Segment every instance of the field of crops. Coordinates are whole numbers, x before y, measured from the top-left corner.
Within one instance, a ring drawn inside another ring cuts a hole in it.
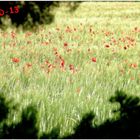
[[[103,122],[108,118],[113,118],[115,117],[111,110],[119,106],[117,104],[113,105],[109,102],[110,97],[114,95],[116,90],[121,90],[130,95],[135,95],[140,96],[140,3],[124,2],[93,2],[93,3],[83,1],[76,11],[70,13],[66,7],[62,6],[54,12],[55,14],[55,22],[50,25],[41,26],[38,31],[34,32],[29,31],[24,33],[21,31],[16,32],[14,28],[9,28],[5,31],[0,31],[0,83],[1,91],[5,94],[7,98],[18,104],[17,111],[10,114],[7,123],[18,122],[20,118],[20,114],[21,110],[31,104],[37,107],[38,113],[38,127],[40,128],[40,132],[50,132],[55,127],[60,126],[60,135],[62,136],[73,132],[73,128],[81,119],[84,114],[90,111],[94,111],[96,115],[94,122],[94,124],[99,124]]]

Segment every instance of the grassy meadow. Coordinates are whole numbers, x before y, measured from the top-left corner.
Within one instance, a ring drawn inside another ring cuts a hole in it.
[[[53,11],[55,14],[55,21],[50,25],[40,26],[36,32],[26,31],[28,32],[17,31],[13,28],[9,28],[5,31],[0,31],[0,80],[1,92],[3,92],[7,98],[17,104],[17,111],[10,113],[7,123],[18,122],[20,119],[21,111],[29,105],[32,104],[37,107],[38,113],[38,126],[40,129],[40,134],[43,132],[50,132],[55,127],[60,126],[60,136],[72,133],[74,127],[81,119],[84,114],[90,111],[95,113],[96,117],[93,123],[97,125],[103,122],[107,119],[116,117],[112,112],[112,110],[118,107],[118,104],[111,104],[109,101],[110,97],[113,96],[116,90],[121,90],[130,95],[140,96],[140,15],[140,3],[130,2],[82,2],[75,12],[69,12],[69,9],[65,7],[65,4]]]

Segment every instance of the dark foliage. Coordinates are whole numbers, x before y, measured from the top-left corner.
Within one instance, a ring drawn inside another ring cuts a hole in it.
[[[38,130],[36,126],[36,120],[37,122],[36,115],[36,109],[35,111],[34,107],[30,106],[25,109],[27,110],[24,110],[22,114],[22,118],[20,122],[19,123],[10,125],[10,126],[6,124],[4,124],[3,129],[2,133],[3,131],[2,137],[8,139],[14,138],[15,140],[15,138],[18,139],[22,138],[24,139],[29,138],[29,139],[33,138],[37,138],[38,132]]]
[[[54,14],[52,14],[52,9],[56,7],[59,7],[61,2],[57,1],[16,1],[12,2],[4,1],[0,1],[0,9],[3,9],[5,11],[9,11],[9,17],[11,20],[12,24],[16,26],[17,27],[22,26],[24,30],[25,29],[30,29],[37,28],[37,25],[44,24],[49,24],[53,22],[54,20]],[[80,2],[67,2],[68,5],[66,6],[70,7],[70,12],[72,12],[77,9],[78,5],[79,7]],[[5,29],[2,23],[2,18],[5,18],[5,16],[1,17],[0,16],[0,20],[1,28]],[[19,10],[19,12],[18,13],[14,13],[17,11],[14,9],[14,6],[18,6]],[[13,14],[10,14],[10,7],[13,7]]]
[[[53,128],[50,133],[46,134],[47,133],[41,134],[43,135],[39,138],[43,139],[47,139],[45,138],[49,139],[53,139],[60,138],[59,134],[60,136],[60,128],[58,127],[55,128]]]
[[[4,97],[3,96],[1,92],[0,101],[0,122],[1,122],[5,119],[6,119],[9,112],[9,108]]]
[[[121,91],[117,91],[115,97],[112,97],[109,101],[113,103],[116,102],[120,104],[120,108],[119,109],[114,111],[114,113],[118,113],[119,115],[118,119],[113,120],[109,119],[102,124],[98,126],[94,126],[93,127],[92,122],[95,116],[94,116],[93,112],[87,113],[82,119],[80,123],[76,126],[74,130],[75,130],[73,134],[62,138],[70,138],[73,139],[79,138],[83,139],[92,138],[131,138],[136,139],[140,137],[140,119],[139,121],[140,115],[140,99],[137,97],[129,96],[125,94],[125,93]],[[8,125],[5,123],[5,119],[6,119],[9,112],[10,107],[8,105],[4,97],[0,95],[0,138],[50,138],[61,138],[59,135],[60,135],[60,130],[59,128],[55,128],[48,134],[44,133],[39,137],[38,134],[39,131],[36,125],[37,119],[37,110],[32,106],[27,107],[23,112],[22,115],[21,120],[20,122],[16,124]]]
[[[116,120],[108,120],[102,124],[96,127],[94,127],[92,126],[92,122],[94,118],[94,116],[92,112],[85,115],[78,126],[75,129],[75,133],[72,135],[65,137],[68,138],[140,138],[140,104],[140,100],[138,97],[128,96],[123,92],[121,91],[117,91],[116,94],[116,96],[111,98],[110,101],[113,102],[117,102],[120,104],[120,108],[119,109],[114,111],[115,113],[119,113],[119,118]]]
[[[0,138],[9,139],[21,139],[19,138],[26,139],[35,139],[39,138],[38,136],[39,129],[38,128],[36,125],[37,123],[37,112],[36,108],[32,106],[28,106],[22,113],[20,122],[11,124],[12,125],[8,125],[5,120],[10,112],[9,112],[11,108],[8,103],[2,95],[1,93],[0,96]],[[45,134],[45,132],[40,138],[57,138],[59,136],[59,132],[60,132],[59,128],[54,128],[49,134]]]
[[[32,28],[37,25],[40,24],[48,24],[52,22],[53,22],[54,18],[54,14],[53,16],[50,11],[51,10],[51,6],[59,6],[59,2],[47,1],[49,2],[43,1],[29,1],[23,2],[17,1],[13,2],[3,1],[0,2],[0,7],[5,11],[9,11],[10,6],[11,7],[18,6],[19,10],[19,12],[18,13],[8,14],[10,19],[11,19],[12,24],[18,27],[21,25],[25,28],[27,29]],[[0,23],[2,23],[1,20],[2,20],[2,16],[0,19]],[[4,16],[3,17],[4,19]]]

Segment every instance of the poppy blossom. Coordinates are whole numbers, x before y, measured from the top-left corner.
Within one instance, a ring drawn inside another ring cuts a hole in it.
[[[92,62],[96,62],[96,58],[94,57],[90,60],[92,60]]]
[[[64,47],[67,47],[68,45],[69,44],[65,42],[64,45]]]
[[[61,60],[61,64],[60,62],[61,67],[64,67],[65,63],[64,60]]]
[[[20,59],[18,58],[12,58],[12,62],[16,63],[20,62]]]
[[[53,48],[53,51],[57,51],[58,49],[57,48]]]
[[[48,45],[50,43],[48,42],[42,42],[42,45]]]
[[[125,45],[124,47],[125,51],[127,48]]]
[[[134,64],[130,64],[130,67],[135,68],[138,66],[136,63],[132,63]]]
[[[107,48],[111,47],[107,44],[107,45],[104,46]]]

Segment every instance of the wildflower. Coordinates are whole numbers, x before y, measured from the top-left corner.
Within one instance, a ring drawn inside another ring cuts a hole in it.
[[[70,64],[69,67],[70,70],[73,74],[75,72],[74,65]]]
[[[131,64],[130,63],[130,67],[135,68],[137,67],[137,64],[135,63]]]
[[[94,57],[90,60],[92,60],[92,62],[96,62],[96,58]]]
[[[60,65],[63,69],[65,64],[65,63],[63,59],[62,58]]]
[[[104,46],[107,48],[111,47],[107,44],[107,45]]]
[[[16,63],[20,62],[20,59],[18,58],[12,58],[12,62]]]
[[[53,48],[53,51],[57,51],[58,49],[57,48]]]
[[[104,35],[108,36],[112,34],[112,33],[108,31],[104,33],[106,34]]]
[[[50,43],[48,42],[42,42],[42,45],[48,45]]]
[[[69,44],[65,42],[64,45],[64,47],[67,47],[68,45]]]
[[[127,48],[125,45],[124,47],[125,51]]]

